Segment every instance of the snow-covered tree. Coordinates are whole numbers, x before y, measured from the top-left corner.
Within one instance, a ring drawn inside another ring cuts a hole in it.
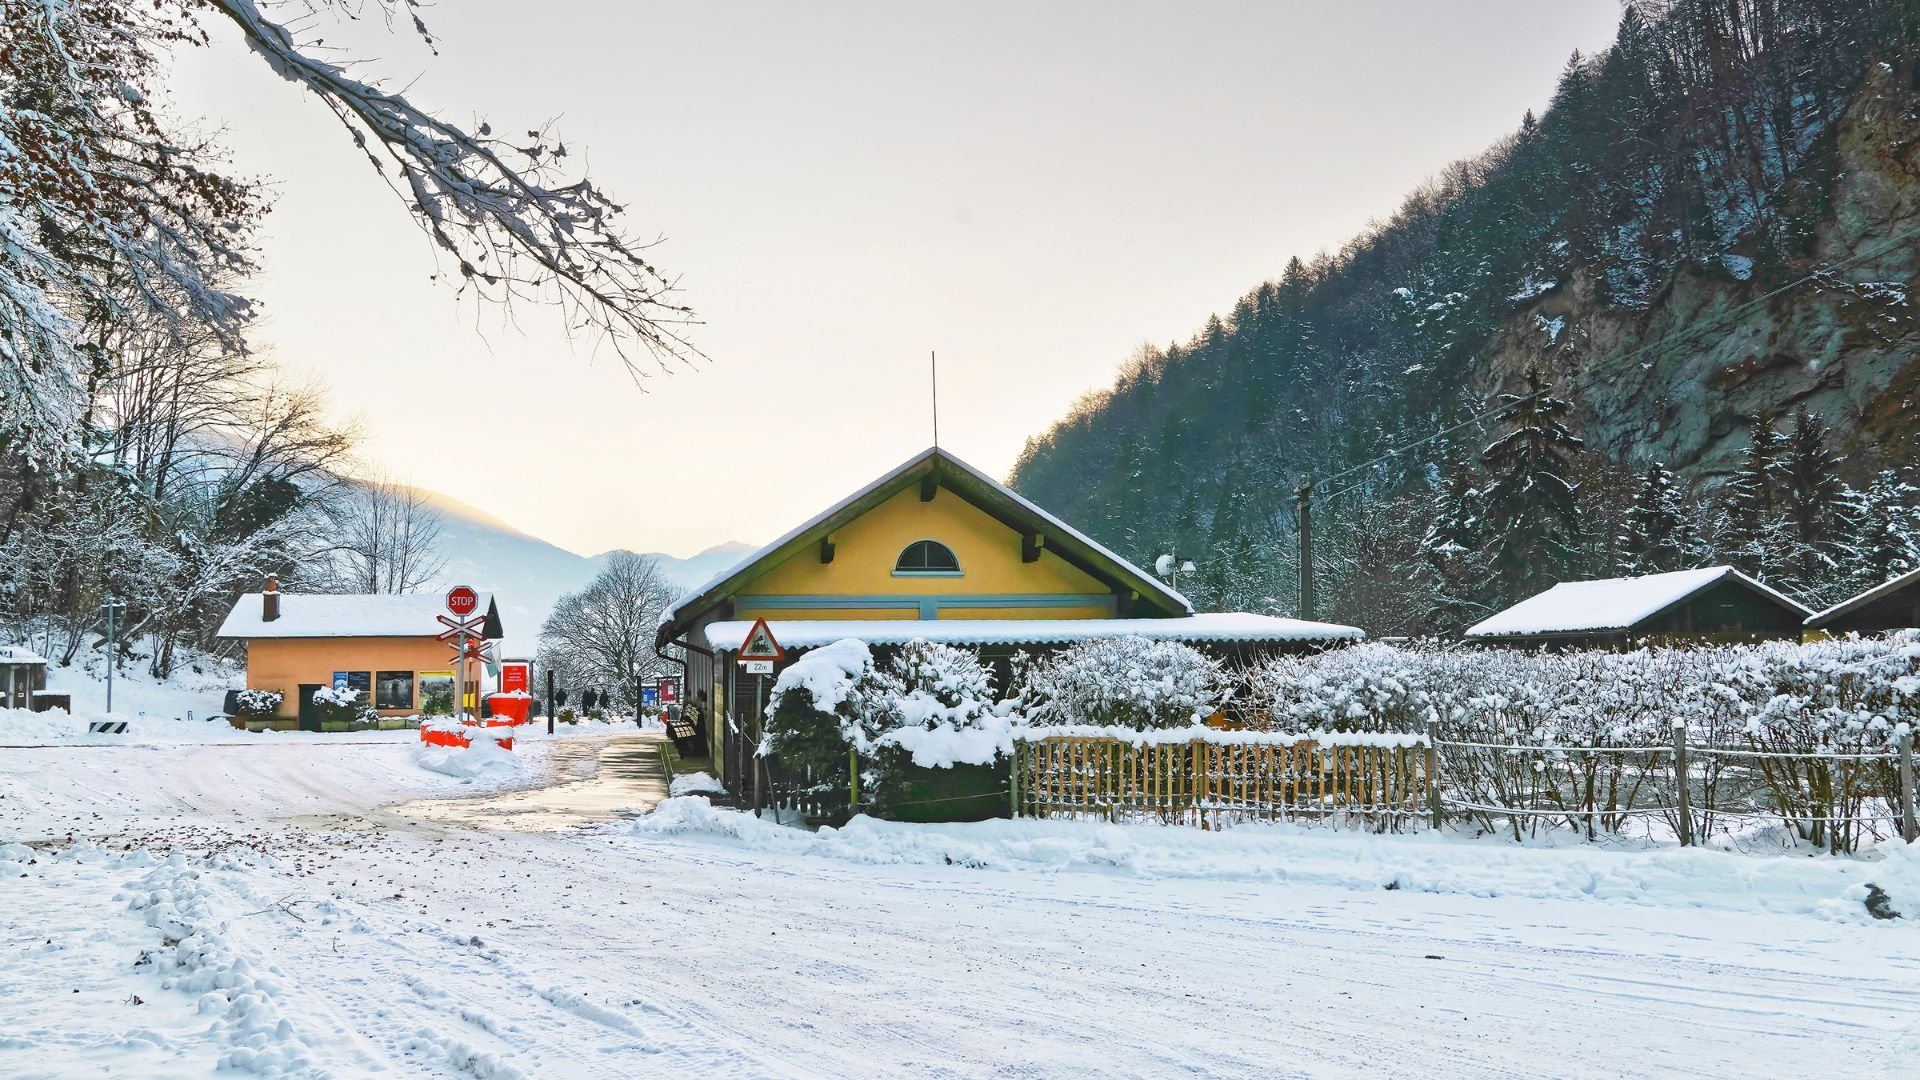
[[[1183,643],[1128,636],[1079,643],[1029,664],[1023,674],[1018,706],[1030,723],[1049,725],[1099,725],[1145,730],[1199,724],[1225,703],[1229,692],[1221,664]]]
[[[1626,529],[1619,542],[1622,553],[1620,572],[1627,575],[1641,575],[1687,569],[1700,565],[1706,557],[1705,543],[1698,530],[1694,508],[1684,495],[1675,476],[1662,464],[1656,462],[1648,468],[1633,501]]]
[[[1580,520],[1573,487],[1567,478],[1582,442],[1565,424],[1573,406],[1567,401],[1550,395],[1538,369],[1528,369],[1524,393],[1500,395],[1499,402],[1512,408],[1502,420],[1507,432],[1483,449],[1481,456],[1489,477],[1484,493],[1489,544],[1489,566],[1509,603],[1534,594],[1570,577],[1579,561]]]

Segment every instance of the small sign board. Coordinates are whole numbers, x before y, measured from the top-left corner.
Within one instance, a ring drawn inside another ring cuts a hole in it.
[[[773,673],[774,662],[770,660],[747,660],[742,662],[746,673],[752,675],[768,675]]]
[[[463,619],[473,614],[477,609],[479,596],[471,586],[460,585],[452,588],[446,594],[445,603],[448,611]]]
[[[735,658],[742,663],[754,661],[777,661],[784,658],[784,653],[771,632],[764,618],[756,620],[743,642]]]
[[[502,693],[531,693],[530,662],[523,660],[505,660],[500,667],[500,689]]]
[[[659,702],[663,705],[669,705],[678,703],[680,699],[680,679],[676,676],[667,676],[660,679],[658,685]]]
[[[657,710],[660,706],[660,687],[643,685],[641,689],[641,701],[643,708],[650,710]]]

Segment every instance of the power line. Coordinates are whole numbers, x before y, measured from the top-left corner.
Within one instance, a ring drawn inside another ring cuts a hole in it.
[[[1825,266],[1729,309],[1718,317],[1641,347],[1610,362],[1613,366],[1632,361],[1657,351],[1675,348],[1696,337],[1716,329],[1782,295],[1845,268],[1878,256],[1920,236],[1920,226],[1891,238],[1886,242]],[[1382,463],[1467,427],[1484,422],[1549,392],[1546,388],[1481,412],[1414,442],[1390,450],[1364,462],[1303,485],[1308,493],[1330,482]],[[1323,497],[1336,498],[1366,485],[1364,480]],[[1581,379],[1569,381],[1569,391],[1575,393],[1592,388],[1594,384],[1581,385]]]

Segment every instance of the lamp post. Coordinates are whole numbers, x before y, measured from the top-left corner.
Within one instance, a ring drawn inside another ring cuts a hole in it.
[[[1190,559],[1181,557],[1177,552],[1160,555],[1155,562],[1155,571],[1161,577],[1168,580],[1170,588],[1178,592],[1178,576],[1183,573],[1191,575],[1197,571],[1195,563]]]

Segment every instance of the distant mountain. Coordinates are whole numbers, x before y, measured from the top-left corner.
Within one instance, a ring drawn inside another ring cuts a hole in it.
[[[536,651],[539,628],[559,598],[588,584],[613,552],[584,556],[539,539],[475,507],[441,493],[420,489],[441,519],[441,550],[448,562],[441,576],[449,583],[465,583],[495,592],[505,632],[503,656],[530,656]],[[658,559],[669,578],[682,588],[694,588],[757,548],[738,541],[719,544],[685,559],[653,551],[645,556]]]

